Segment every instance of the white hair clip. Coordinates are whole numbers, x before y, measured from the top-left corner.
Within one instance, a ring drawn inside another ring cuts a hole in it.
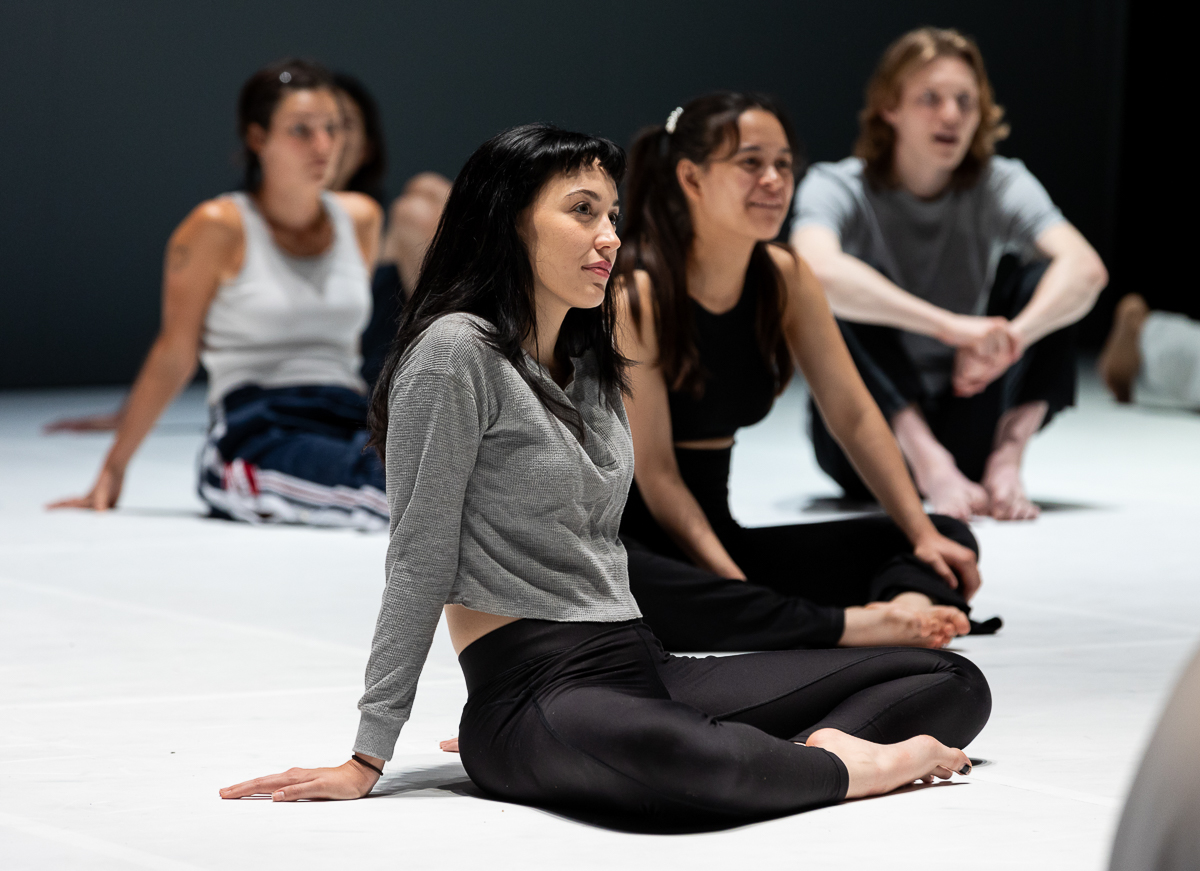
[[[292,79],[291,73],[287,71],[284,71],[279,74],[279,81],[284,84],[289,83]]]
[[[682,107],[676,107],[669,115],[665,123],[665,129],[668,134],[673,134],[676,129],[678,120],[684,111]]]

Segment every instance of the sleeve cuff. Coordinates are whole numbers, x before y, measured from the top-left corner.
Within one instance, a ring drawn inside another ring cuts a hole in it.
[[[360,715],[360,722],[354,745],[354,752],[388,760],[392,758],[395,745],[405,720],[382,716],[363,710]]]

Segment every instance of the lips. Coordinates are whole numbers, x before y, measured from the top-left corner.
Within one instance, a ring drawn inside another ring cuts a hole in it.
[[[606,261],[602,260],[587,265],[582,268],[586,271],[590,271],[607,280],[611,275],[612,265]]]
[[[954,145],[958,144],[959,139],[957,135],[941,133],[933,135],[934,140],[940,144]]]

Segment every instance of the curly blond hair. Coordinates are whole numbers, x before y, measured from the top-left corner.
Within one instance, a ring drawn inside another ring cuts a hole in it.
[[[980,122],[966,155],[952,175],[951,186],[958,189],[972,187],[995,150],[995,143],[1009,136],[1010,126],[1003,122],[1004,108],[996,104],[979,47],[972,39],[953,29],[922,27],[904,34],[885,50],[866,88],[866,103],[859,116],[860,132],[853,153],[864,161],[864,175],[876,187],[895,187],[897,183],[893,173],[894,129],[883,117],[883,112],[893,109],[899,104],[904,83],[912,73],[939,57],[959,57],[973,70],[979,87]]]

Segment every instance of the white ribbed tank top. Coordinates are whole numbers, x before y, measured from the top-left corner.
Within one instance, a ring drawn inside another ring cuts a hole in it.
[[[351,219],[332,193],[322,193],[323,206],[333,225],[333,241],[328,251],[313,257],[295,257],[277,246],[261,213],[245,192],[229,194],[240,210],[246,246],[241,270],[236,277],[220,286],[205,319],[200,357],[209,377],[208,403],[215,404],[233,389],[250,384],[273,387],[319,384],[341,385],[362,392],[366,386],[360,375],[360,337],[371,315],[370,283]]]

